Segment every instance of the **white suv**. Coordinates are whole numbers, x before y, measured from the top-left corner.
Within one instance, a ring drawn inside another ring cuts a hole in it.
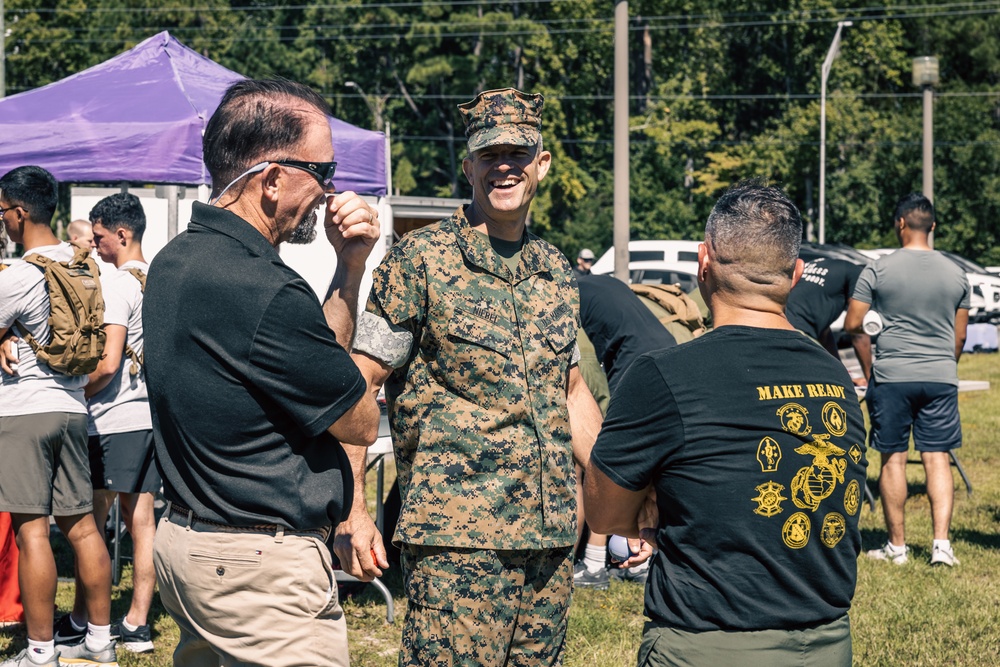
[[[685,292],[689,292],[697,287],[698,247],[700,241],[684,240],[645,240],[647,241],[629,241],[629,267],[630,279],[633,283],[656,284],[679,284]],[[591,267],[592,274],[609,274],[614,272],[614,247],[612,245]]]

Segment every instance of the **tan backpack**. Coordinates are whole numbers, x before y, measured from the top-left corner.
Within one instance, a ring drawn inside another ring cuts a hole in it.
[[[630,288],[642,299],[644,303],[675,338],[678,343],[684,343],[705,333],[707,329],[697,304],[676,284],[630,284]]]
[[[50,342],[43,346],[18,322],[17,328],[40,362],[47,364],[53,371],[72,376],[87,375],[95,370],[102,356],[105,344],[104,319],[104,304],[97,265],[87,248],[77,248],[71,261],[60,262],[36,253],[28,255],[23,261],[35,265],[43,272],[50,303]]]
[[[127,343],[123,353],[132,363],[129,370],[129,374],[134,377],[138,375],[144,362],[144,350],[142,354],[137,354],[131,346]],[[146,282],[146,275],[142,270],[135,268],[130,268],[125,270],[139,281],[141,292],[144,293]]]

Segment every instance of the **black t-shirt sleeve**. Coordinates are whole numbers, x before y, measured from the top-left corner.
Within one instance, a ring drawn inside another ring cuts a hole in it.
[[[250,350],[251,381],[294,420],[308,436],[316,436],[323,432],[358,401],[363,396],[366,386],[365,380],[347,353],[338,343],[326,320],[315,296],[304,282],[295,281],[285,284],[272,300],[262,316]]]
[[[663,378],[657,363],[649,355],[642,355],[627,369],[613,393],[606,418],[591,454],[591,461],[616,484],[628,490],[641,491],[652,483],[673,454],[683,445],[683,427],[675,399]]]

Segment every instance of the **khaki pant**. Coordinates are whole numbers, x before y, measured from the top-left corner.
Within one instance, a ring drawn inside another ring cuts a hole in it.
[[[180,628],[180,641],[174,653],[175,667],[300,667],[345,666],[349,664],[346,623],[338,598],[329,550],[319,538],[300,535],[217,531],[196,522],[192,528],[166,514],[160,521],[154,541],[154,564],[162,603]]]
[[[646,622],[638,657],[638,667],[716,667],[722,665],[737,665],[741,667],[852,667],[852,649],[849,618],[845,616],[830,623],[802,630],[768,630],[737,632],[713,631],[696,633]]]

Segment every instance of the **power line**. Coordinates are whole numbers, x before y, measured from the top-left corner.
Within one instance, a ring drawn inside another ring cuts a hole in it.
[[[417,34],[406,32],[375,34],[354,34],[361,30],[386,27],[398,30],[421,27],[465,26],[465,23],[416,22],[408,24],[371,24],[353,25],[346,29],[343,25],[288,26],[248,26],[253,31],[319,31],[324,34],[311,37],[315,42],[349,41],[371,41],[491,37],[495,36],[512,37],[539,34],[539,30],[476,31]],[[909,20],[921,18],[938,18],[1000,14],[1000,2],[990,0],[982,3],[956,3],[951,5],[898,8],[871,8],[895,13],[856,17],[855,21]],[[658,25],[631,25],[629,31],[664,31],[710,29],[714,30],[781,25],[804,25],[830,23],[842,20],[842,15],[826,18],[773,19],[723,22],[711,20],[700,23],[689,22]],[[544,30],[549,35],[588,34],[605,34],[613,31],[606,18],[583,19],[535,20],[525,18],[507,22],[489,22],[490,26],[505,25],[516,25],[527,21],[534,26],[554,25],[583,22],[600,24],[593,28],[571,28]],[[222,42],[253,43],[267,41],[288,42],[302,38],[301,34],[271,38],[218,37],[199,38],[200,43],[218,43]],[[124,39],[38,39],[34,43],[120,44]],[[176,26],[149,28],[134,27],[129,29],[156,31],[164,29],[205,31],[205,26]],[[911,9],[936,8],[945,7],[973,7],[965,10],[912,12]],[[62,28],[71,32],[93,32],[94,28]],[[676,18],[672,16],[643,18],[647,20]],[[220,26],[220,31],[233,28]],[[117,26],[115,30],[129,26]]]

